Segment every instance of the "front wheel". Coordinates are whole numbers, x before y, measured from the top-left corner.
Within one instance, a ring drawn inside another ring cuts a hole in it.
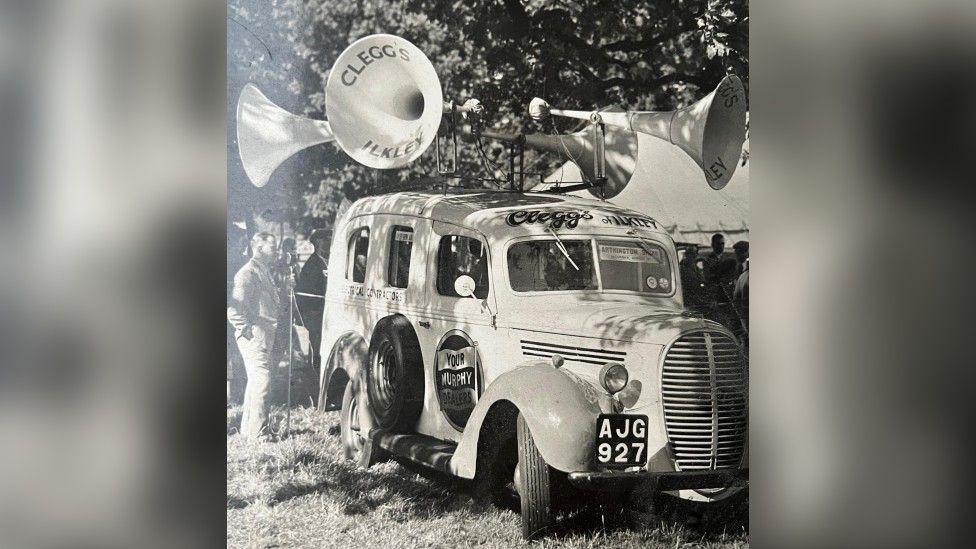
[[[521,506],[522,531],[524,539],[533,539],[541,536],[548,532],[554,524],[554,515],[552,505],[552,472],[541,455],[521,413],[517,421],[518,464],[515,482],[519,493]]]

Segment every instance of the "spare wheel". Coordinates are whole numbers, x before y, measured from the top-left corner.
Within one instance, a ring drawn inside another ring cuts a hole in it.
[[[424,393],[423,362],[419,343],[411,324],[402,315],[384,319],[378,323],[370,344],[366,373],[368,398],[371,411],[378,427],[395,432],[410,432],[414,430],[423,407]]]

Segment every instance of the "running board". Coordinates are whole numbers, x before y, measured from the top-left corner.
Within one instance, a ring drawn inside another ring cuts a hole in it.
[[[372,434],[375,443],[381,448],[395,455],[448,474],[452,474],[450,462],[457,447],[456,443],[435,438],[430,436],[419,434],[396,434],[377,429]]]

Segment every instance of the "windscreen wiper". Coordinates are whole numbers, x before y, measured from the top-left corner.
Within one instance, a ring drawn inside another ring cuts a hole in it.
[[[580,271],[580,269],[573,259],[570,256],[567,249],[558,235],[554,231],[551,227],[547,227],[547,230],[553,235],[556,240],[558,247],[562,253],[569,261],[574,268],[578,271]]]

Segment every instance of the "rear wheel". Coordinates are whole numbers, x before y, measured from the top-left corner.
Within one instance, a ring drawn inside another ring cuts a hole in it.
[[[552,471],[541,455],[521,413],[517,421],[518,464],[516,470],[515,483],[520,496],[523,538],[528,539],[537,538],[547,533],[554,524],[552,489]]]
[[[347,459],[358,461],[365,445],[365,440],[361,432],[358,414],[358,400],[353,382],[348,382],[346,386],[343,397],[340,418],[340,432],[344,455]]]

